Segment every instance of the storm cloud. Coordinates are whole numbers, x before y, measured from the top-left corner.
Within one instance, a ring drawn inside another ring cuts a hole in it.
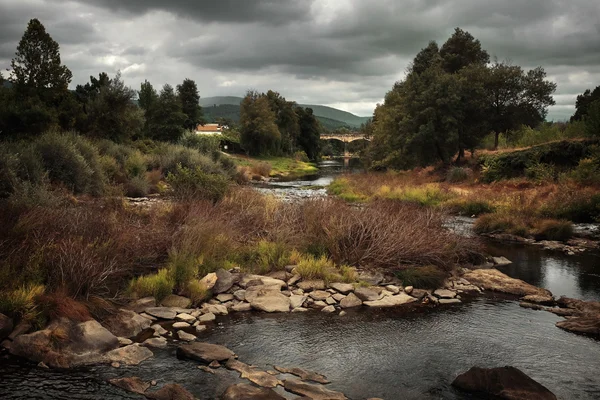
[[[202,96],[231,95],[242,96],[247,89],[277,90],[287,98],[303,103],[331,105],[361,115],[369,115],[397,79],[401,80],[413,56],[432,39],[442,44],[457,26],[467,30],[479,39],[493,57],[531,68],[542,65],[557,84],[556,105],[550,110],[549,119],[567,119],[573,113],[575,97],[586,89],[600,85],[600,3],[596,0],[499,0],[491,3],[474,0],[243,0],[172,0],[167,2],[156,0],[0,0],[0,67],[7,68],[29,19],[39,18],[53,37],[60,43],[62,59],[74,73],[73,85],[86,82],[90,76],[103,71],[113,74],[120,70],[127,83],[136,89],[145,78],[158,87],[166,83],[177,84],[187,77],[196,80]]]

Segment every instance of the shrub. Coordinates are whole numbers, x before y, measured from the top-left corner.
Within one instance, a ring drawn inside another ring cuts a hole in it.
[[[161,169],[165,176],[171,173],[175,173],[179,164],[183,168],[194,170],[198,168],[204,172],[216,174],[223,173],[222,169],[209,157],[201,153],[197,150],[179,145],[175,145],[162,143],[160,147],[156,149],[154,156],[150,164],[151,169]]]
[[[552,182],[556,179],[557,173],[555,167],[551,164],[537,163],[533,163],[525,169],[525,173],[526,177],[530,179],[539,184],[548,182]]]
[[[310,162],[310,160],[305,151],[296,151],[293,156],[296,161],[309,162]]]
[[[417,288],[430,289],[436,289],[442,287],[447,276],[445,272],[434,266],[424,266],[422,267],[414,267],[401,270],[395,272],[396,277],[401,280],[404,286],[412,286]]]
[[[586,158],[579,161],[578,166],[568,173],[567,172],[567,176],[572,179],[576,182],[582,185],[600,185],[600,166],[598,158]]]
[[[289,262],[289,252],[287,246],[279,242],[272,242],[264,240],[260,240],[256,246],[255,250],[254,263],[257,269],[256,273],[263,274],[275,270],[282,270]]]
[[[571,222],[563,220],[542,220],[537,223],[534,235],[537,240],[547,240],[566,241],[572,237],[574,233],[573,226]]]
[[[251,172],[254,174],[259,175],[265,177],[269,177],[271,172],[272,168],[271,164],[267,162],[258,162],[251,165]]]
[[[595,194],[576,189],[570,190],[563,188],[558,196],[546,202],[539,210],[539,215],[543,217],[568,220],[576,223],[597,222],[600,220],[600,194]]]
[[[37,297],[43,294],[46,288],[42,285],[28,284],[14,290],[0,292],[0,313],[4,314],[17,319],[23,319],[31,321],[37,318],[41,313],[36,301]]]
[[[447,207],[451,212],[458,213],[462,215],[471,216],[478,216],[484,214],[491,213],[495,211],[495,207],[486,201],[480,200],[456,199],[448,202]]]
[[[220,151],[220,143],[222,139],[221,135],[209,135],[197,134],[193,131],[189,131],[184,134],[180,140],[180,144],[187,147],[193,148],[203,153],[208,154],[215,151]]]
[[[346,178],[338,178],[333,181],[327,188],[328,193],[337,196],[341,199],[350,203],[357,202],[363,202],[367,200],[367,197],[354,191],[351,185],[349,180]]]
[[[174,288],[174,282],[170,274],[168,269],[161,269],[155,274],[143,276],[135,278],[130,281],[128,290],[129,294],[136,298],[149,297],[155,297],[159,301],[172,293]]]
[[[490,233],[508,233],[520,236],[527,236],[529,232],[529,228],[525,222],[523,216],[514,214],[512,215],[494,213],[496,214],[486,214],[479,217],[474,224],[474,231],[479,234]]]
[[[135,176],[130,179],[127,183],[125,187],[126,195],[133,198],[144,197],[148,195],[150,189],[150,185],[144,174],[140,176]]]
[[[211,296],[211,291],[207,289],[205,285],[201,281],[197,279],[193,279],[187,283],[184,293],[192,300],[192,305],[197,305],[204,301],[209,299]]]
[[[46,315],[50,321],[51,320],[62,318],[66,318],[72,321],[83,322],[93,319],[86,305],[71,298],[64,289],[60,289],[52,293],[45,294],[38,296],[37,300],[44,315]]]
[[[222,198],[228,190],[229,186],[229,181],[227,177],[220,174],[206,173],[199,167],[192,169],[178,165],[174,173],[169,173],[166,180],[171,185],[174,195],[179,198],[191,198],[211,200],[215,202]]]
[[[136,177],[142,176],[146,173],[147,167],[146,160],[144,156],[141,152],[136,150],[130,153],[125,162],[124,166],[127,176],[131,178]]]
[[[203,263],[202,257],[176,250],[172,250],[170,253],[168,266],[170,274],[177,289],[184,289],[187,284],[198,275],[199,268]]]
[[[330,276],[335,272],[335,266],[333,262],[325,256],[317,257],[310,255],[306,255],[301,258],[296,267],[296,273],[306,280],[321,279],[328,281]]]
[[[468,180],[471,175],[471,170],[467,169],[469,168],[454,167],[448,171],[447,175],[446,180],[451,183],[456,183],[463,182],[467,180]]]

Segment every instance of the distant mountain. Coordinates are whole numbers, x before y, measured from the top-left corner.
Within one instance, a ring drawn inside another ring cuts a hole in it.
[[[351,129],[358,128],[371,117],[360,117],[348,112],[327,106],[302,104],[302,107],[312,108],[314,114],[321,123],[325,129],[332,130],[343,127]],[[214,122],[215,119],[220,117],[229,119],[235,122],[239,122],[239,105],[242,101],[242,97],[228,96],[211,97],[201,98],[200,104],[203,108],[205,116],[210,122]]]

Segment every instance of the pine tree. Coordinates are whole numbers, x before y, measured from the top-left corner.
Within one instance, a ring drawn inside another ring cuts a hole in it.
[[[199,123],[203,122],[202,113],[202,109],[199,103],[200,97],[196,83],[190,79],[184,79],[183,83],[177,86],[177,94],[181,103],[182,111],[186,116],[186,119],[184,123],[184,128],[190,130],[194,130]]]

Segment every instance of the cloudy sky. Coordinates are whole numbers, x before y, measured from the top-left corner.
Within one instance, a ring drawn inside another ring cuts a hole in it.
[[[73,72],[73,86],[102,71],[113,73],[120,70],[126,82],[135,89],[146,78],[156,87],[166,83],[175,85],[187,77],[196,80],[202,97],[221,95],[242,96],[247,89],[276,90],[289,99],[302,103],[331,105],[360,115],[369,115],[395,81],[401,79],[408,64],[415,54],[431,40],[443,43],[457,26],[471,32],[493,56],[529,68],[542,65],[559,87],[555,96],[557,105],[551,109],[549,119],[564,119],[572,114],[576,95],[600,84],[600,0],[590,0],[233,0],[0,0],[0,68],[7,68],[29,19],[38,17],[52,36],[60,44],[63,61]]]

